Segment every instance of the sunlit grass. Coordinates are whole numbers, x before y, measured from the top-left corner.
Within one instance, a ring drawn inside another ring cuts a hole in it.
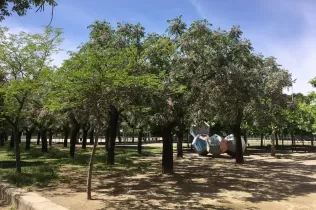
[[[31,144],[31,150],[27,151],[24,150],[24,143],[21,143],[21,157],[22,173],[18,175],[15,171],[16,162],[15,161],[15,148],[8,148],[8,141],[5,146],[0,148],[0,179],[5,180],[20,187],[32,186],[43,187],[53,183],[58,182],[63,169],[71,169],[71,171],[78,170],[78,172],[86,171],[90,160],[90,156],[92,148],[88,148],[84,150],[80,148],[76,148],[75,157],[70,159],[69,155],[69,148],[65,148],[60,145],[53,145],[53,147],[49,148],[47,153],[42,153],[40,145]],[[96,153],[94,164],[94,171],[102,172],[102,171],[110,173],[111,172],[121,170],[126,170],[134,172],[144,171],[152,165],[149,163],[140,163],[136,160],[140,158],[161,154],[162,148],[158,147],[154,147],[143,149],[141,154],[137,154],[137,148],[116,148],[115,165],[111,166],[106,164],[107,158],[107,154],[104,147],[98,147]]]

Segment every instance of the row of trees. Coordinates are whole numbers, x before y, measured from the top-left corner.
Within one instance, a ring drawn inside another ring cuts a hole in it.
[[[306,117],[315,116],[315,110],[305,98],[297,103],[288,103],[290,98],[281,91],[292,85],[291,74],[280,66],[273,57],[265,57],[254,52],[250,41],[243,38],[241,28],[234,26],[230,31],[214,30],[206,20],[198,20],[188,26],[182,21],[181,16],[168,21],[167,34],[145,33],[145,29],[140,24],[118,23],[116,27],[105,21],[96,21],[88,27],[90,31],[90,41],[79,46],[77,52],[70,52],[70,58],[59,68],[52,65],[52,55],[59,51],[59,46],[62,41],[60,29],[46,28],[44,34],[31,34],[23,32],[16,34],[10,34],[7,28],[0,27],[0,66],[1,80],[0,97],[2,134],[11,128],[16,154],[17,172],[21,172],[19,147],[21,131],[26,132],[28,148],[32,134],[36,129],[40,132],[43,152],[47,152],[47,133],[50,139],[53,132],[64,131],[66,141],[70,132],[70,157],[74,157],[78,130],[83,129],[83,138],[86,139],[90,129],[90,138],[94,144],[90,162],[88,188],[91,189],[91,179],[95,149],[102,134],[106,135],[107,164],[115,164],[115,142],[120,122],[125,121],[128,126],[138,131],[140,141],[145,129],[163,138],[162,173],[173,173],[173,156],[172,135],[176,134],[178,141],[178,157],[182,157],[182,141],[184,135],[193,124],[198,125],[205,121],[214,124],[221,124],[233,133],[237,141],[236,163],[244,163],[241,145],[241,132],[270,133],[275,136],[289,128],[282,120],[294,126],[295,122],[302,122],[309,133],[314,131],[313,121],[307,122],[301,114],[296,115],[301,120],[293,119],[293,113],[304,113]],[[272,141],[272,154],[274,154],[274,141]]]

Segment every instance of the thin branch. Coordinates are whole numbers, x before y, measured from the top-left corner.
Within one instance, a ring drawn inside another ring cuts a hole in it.
[[[51,25],[54,15],[54,5],[52,5],[51,19],[47,27]]]

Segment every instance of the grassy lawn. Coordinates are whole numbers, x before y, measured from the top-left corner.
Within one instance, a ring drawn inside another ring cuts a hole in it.
[[[15,150],[8,147],[8,141],[5,146],[0,148],[0,179],[6,181],[19,187],[26,187],[31,186],[42,187],[63,182],[67,183],[75,177],[68,176],[69,172],[87,175],[86,174],[91,152],[91,147],[84,150],[79,147],[76,148],[75,158],[69,158],[69,148],[65,148],[60,145],[55,144],[49,149],[48,153],[42,153],[40,146],[32,144],[32,149],[29,151],[24,151],[24,143],[21,144],[21,154],[22,174],[15,174]],[[161,154],[162,147],[155,147],[143,149],[143,152],[140,156],[137,152],[137,148],[117,148],[115,158],[116,164],[112,166],[106,165],[106,160],[107,156],[104,146],[99,146],[97,149],[94,165],[94,171],[97,172],[116,173],[120,171],[127,171],[136,173],[145,170],[151,166],[151,162],[137,161],[140,159]]]

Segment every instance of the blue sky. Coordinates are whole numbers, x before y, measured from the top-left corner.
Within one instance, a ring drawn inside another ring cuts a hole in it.
[[[65,41],[62,45],[64,51],[54,56],[56,66],[60,65],[64,59],[68,57],[66,51],[71,50],[75,50],[80,43],[86,41],[89,33],[87,26],[95,20],[106,20],[114,24],[120,21],[136,23],[139,22],[146,27],[146,31],[164,33],[167,26],[166,20],[175,17],[179,15],[183,15],[183,19],[188,23],[198,19],[206,19],[217,28],[228,29],[233,25],[240,25],[244,33],[244,37],[250,39],[254,46],[256,52],[260,52],[267,56],[275,56],[280,64],[287,69],[293,74],[293,78],[297,78],[297,82],[294,86],[294,92],[301,92],[306,93],[312,90],[311,86],[307,83],[312,77],[316,76],[316,21],[316,1],[312,0],[158,0],[93,0],[89,1],[67,0],[57,0],[58,4],[54,11],[53,27],[63,28]],[[48,6],[44,12],[37,13],[33,10],[29,11],[27,15],[23,17],[19,17],[15,15],[9,17],[0,24],[11,28],[13,32],[17,32],[21,30],[32,32],[41,32],[43,26],[48,24],[50,20],[51,10]]]

